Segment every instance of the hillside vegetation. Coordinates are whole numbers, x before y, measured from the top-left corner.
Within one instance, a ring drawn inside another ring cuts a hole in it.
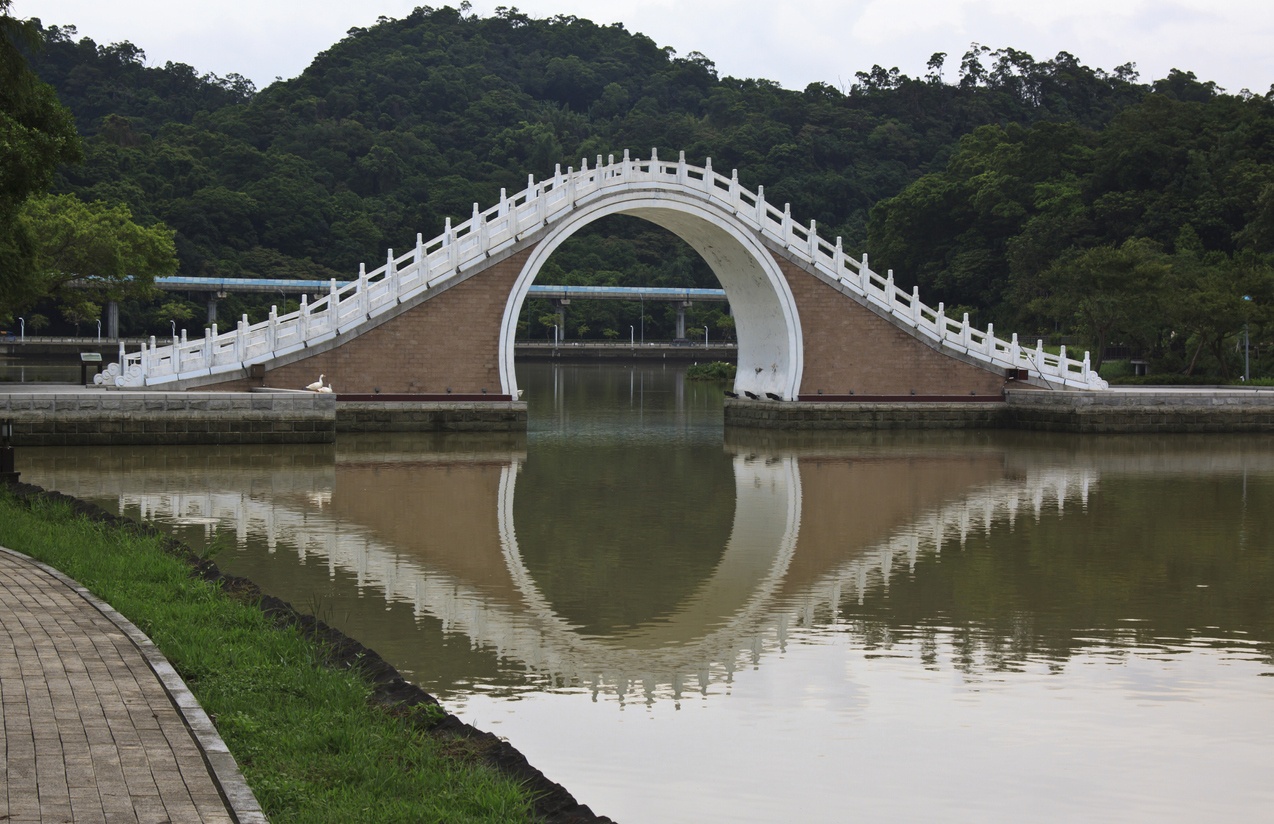
[[[84,163],[61,167],[54,190],[127,206],[140,222],[172,226],[182,275],[348,278],[359,264],[442,231],[443,223],[553,170],[625,150],[712,161],[808,220],[907,284],[918,282],[926,300],[1000,326],[1155,357],[1165,368],[1235,374],[1235,337],[1247,322],[1255,340],[1264,340],[1274,293],[1274,97],[1225,92],[1183,70],[1146,85],[1130,64],[1103,72],[1064,52],[1044,61],[1015,50],[973,46],[959,60],[934,54],[926,77],[914,78],[878,66],[859,73],[849,89],[818,83],[797,92],[763,79],[722,78],[704,54],[678,55],[642,35],[566,15],[538,20],[508,8],[484,18],[459,9],[427,7],[347,34],[298,77],[257,91],[241,77],[218,78],[179,64],[150,68],[133,44],[98,45],[67,27],[49,26],[31,64],[71,111],[84,138]],[[584,230],[555,253],[542,282],[714,287],[711,272],[682,242],[638,220],[611,217]],[[612,336],[639,318],[639,306],[598,302],[571,308],[569,336]],[[134,301],[124,307],[125,332],[160,324],[152,304]],[[648,337],[671,337],[671,309],[645,306]],[[696,307],[689,320],[730,334],[730,320],[716,307]],[[524,317],[526,334],[546,335],[547,306],[531,305]],[[265,310],[236,299],[223,304],[227,315]]]

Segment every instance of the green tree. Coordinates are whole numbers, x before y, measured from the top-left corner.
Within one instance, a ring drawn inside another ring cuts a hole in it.
[[[35,49],[41,41],[38,26],[34,21],[19,21],[8,14],[12,0],[0,0],[0,309],[13,310],[39,295],[35,280],[35,242],[28,228],[18,217],[26,199],[49,188],[57,164],[80,160],[81,146],[70,112],[59,103],[54,88],[40,81],[28,65],[21,48]]]
[[[1040,281],[1052,286],[1049,295],[1036,299],[1033,309],[1091,340],[1095,355],[1094,369],[1100,369],[1105,347],[1112,342],[1122,342],[1144,350],[1156,339],[1160,328],[1163,294],[1170,269],[1168,258],[1155,243],[1142,239],[1132,239],[1117,247],[1108,245],[1068,253],[1059,258],[1042,274]]]
[[[1269,322],[1271,303],[1274,299],[1274,269],[1268,259],[1249,253],[1232,256],[1217,252],[1201,254],[1193,249],[1185,249],[1174,256],[1166,310],[1166,314],[1178,331],[1192,339],[1194,348],[1185,374],[1193,374],[1201,354],[1205,349],[1214,357],[1220,374],[1227,379],[1231,376],[1231,365],[1238,360],[1232,353],[1228,341],[1240,334],[1246,322],[1262,324]]]
[[[89,314],[91,300],[120,300],[130,296],[149,295],[155,277],[176,274],[177,262],[172,230],[161,224],[146,228],[134,222],[127,206],[84,202],[72,195],[50,195],[27,199],[19,217],[25,229],[36,239],[33,265],[35,293],[54,296],[66,302],[76,316]],[[74,281],[76,295],[70,296],[68,288]]]

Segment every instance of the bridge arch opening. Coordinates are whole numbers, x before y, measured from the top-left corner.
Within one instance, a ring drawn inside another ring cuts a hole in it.
[[[532,283],[555,250],[583,227],[610,215],[627,215],[649,221],[673,233],[691,247],[708,265],[725,291],[735,322],[738,364],[734,391],[796,399],[803,368],[803,350],[799,317],[793,295],[777,263],[755,233],[732,215],[695,200],[646,191],[624,191],[578,207],[570,216],[551,227],[529,255],[512,288],[502,318],[499,346],[499,368],[503,391],[516,397],[518,388],[513,356],[518,321]]]

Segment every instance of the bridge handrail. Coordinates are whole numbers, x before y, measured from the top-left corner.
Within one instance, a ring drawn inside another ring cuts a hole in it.
[[[526,189],[511,196],[502,188],[498,203],[483,211],[476,202],[469,219],[455,227],[447,217],[442,235],[427,241],[418,233],[414,248],[398,256],[389,248],[384,264],[370,272],[361,264],[358,278],[342,285],[331,279],[328,294],[311,303],[303,296],[299,310],[280,316],[273,306],[266,321],[250,325],[245,314],[232,331],[220,333],[214,323],[201,340],[187,341],[186,332],[159,347],[155,337],[130,354],[121,342],[118,363],[110,365],[96,380],[121,386],[138,387],[229,373],[326,342],[444,284],[564,216],[583,199],[591,199],[607,190],[680,187],[733,215],[864,302],[949,351],[1000,369],[1024,370],[1050,386],[1099,390],[1108,387],[1092,368],[1088,352],[1079,361],[1068,357],[1064,346],[1057,355],[1045,351],[1041,340],[1032,348],[1021,345],[1016,334],[1007,340],[997,337],[991,324],[984,331],[971,326],[966,312],[960,321],[947,317],[942,302],[934,309],[920,301],[918,286],[908,292],[895,285],[892,269],[883,276],[871,269],[865,252],[859,260],[846,254],[840,237],[830,243],[819,235],[814,220],[807,227],[793,220],[789,203],[780,210],[765,199],[764,186],[753,192],[739,184],[737,170],[727,178],[714,171],[709,157],[703,167],[687,164],[683,151],[677,161],[661,161],[653,150],[650,159],[634,159],[626,149],[621,159],[597,157],[591,170],[585,158],[580,169],[556,167],[552,178],[537,182],[529,175]]]

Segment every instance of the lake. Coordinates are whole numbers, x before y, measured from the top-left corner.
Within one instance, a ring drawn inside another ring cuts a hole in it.
[[[466,721],[508,739],[538,767],[596,811],[622,821],[1183,821],[1264,819],[1274,803],[1274,505],[1274,438],[1265,436],[1083,436],[1006,432],[826,434],[724,430],[721,385],[686,382],[681,366],[522,364],[517,368],[530,410],[526,435],[341,436],[336,446],[18,449],[22,478],[158,524],[238,573],[369,645]]]

